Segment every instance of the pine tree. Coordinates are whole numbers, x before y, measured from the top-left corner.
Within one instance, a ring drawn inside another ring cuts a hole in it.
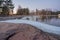
[[[3,11],[1,15],[4,16],[8,16],[9,14],[9,10],[8,6],[5,5],[2,9]]]

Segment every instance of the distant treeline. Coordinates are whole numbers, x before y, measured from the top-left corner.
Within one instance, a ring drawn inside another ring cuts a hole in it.
[[[60,14],[60,11],[56,11],[46,10],[45,9],[41,10],[36,9],[36,11],[29,12],[31,11],[27,8],[24,8],[18,7],[17,11],[15,15],[56,15]],[[9,16],[10,15],[9,12],[9,8],[6,6],[5,5],[2,9],[3,11],[0,15],[1,16]],[[12,13],[12,15],[13,15],[13,14]]]

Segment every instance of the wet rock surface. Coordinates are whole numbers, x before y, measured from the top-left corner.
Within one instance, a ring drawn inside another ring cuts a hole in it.
[[[7,23],[0,23],[0,40],[60,40],[60,36],[52,34],[47,33],[42,31],[43,30],[40,30],[33,26],[26,24],[19,24]]]

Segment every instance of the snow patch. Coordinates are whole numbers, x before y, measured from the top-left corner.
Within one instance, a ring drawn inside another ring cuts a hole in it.
[[[40,22],[33,21],[27,20],[15,19],[17,20],[12,20],[0,21],[0,22],[4,22],[13,23],[22,23],[29,24],[38,28],[39,29],[45,31],[43,32],[53,33],[59,35],[60,35],[60,27],[50,25]]]

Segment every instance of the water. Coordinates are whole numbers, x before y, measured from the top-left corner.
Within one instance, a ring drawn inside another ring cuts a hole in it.
[[[44,23],[46,23],[50,25],[59,26],[60,28],[60,19],[52,18],[53,19],[44,20]]]

